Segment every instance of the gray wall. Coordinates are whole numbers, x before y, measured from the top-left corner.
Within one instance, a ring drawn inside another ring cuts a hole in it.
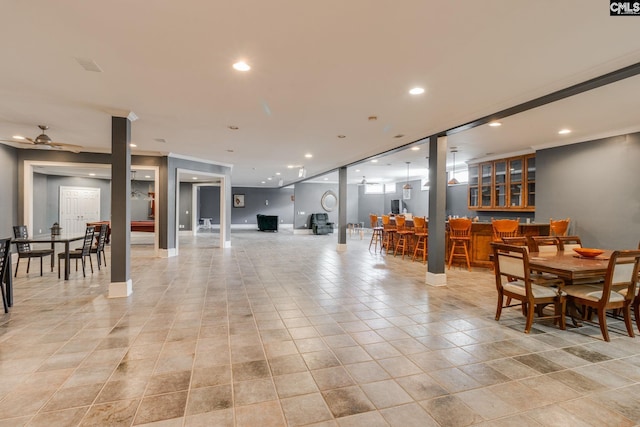
[[[220,186],[202,186],[198,188],[199,195],[198,202],[198,219],[203,218],[211,218],[213,224],[220,224]]]
[[[31,234],[48,233],[50,228],[54,222],[59,222],[59,208],[60,186],[100,188],[100,220],[110,220],[111,204],[110,181],[102,179],[49,175],[34,173],[33,185],[34,187],[34,194],[43,195],[43,197],[34,197],[33,206],[33,230],[29,230]]]
[[[536,152],[536,220],[547,220],[551,217],[556,218],[571,218],[570,232],[581,236],[584,246],[614,249],[637,248],[640,236],[640,133],[636,133],[578,144],[542,150]]]
[[[188,231],[192,230],[192,218],[193,214],[192,209],[192,193],[193,183],[180,182],[179,213],[179,228],[184,231]]]
[[[256,214],[273,215],[277,215],[280,224],[293,224],[293,217],[294,203],[290,198],[294,194],[294,190],[290,188],[273,189],[246,187],[233,187],[233,194],[244,194],[245,198],[245,208],[232,208],[232,224],[257,224]],[[268,206],[265,202],[268,201]]]
[[[2,182],[2,186],[0,186],[0,200],[2,200],[2,206],[0,210],[0,238],[13,237],[13,225],[18,225],[18,184],[17,149],[0,144],[0,182]]]
[[[150,216],[151,212],[151,203],[149,200],[145,200],[141,197],[140,199],[133,199],[130,201],[131,221],[149,220],[154,219]],[[141,181],[137,180],[131,184],[131,191],[137,191],[143,195],[149,195],[147,194],[154,191],[154,181]],[[101,210],[101,216],[104,216]],[[106,217],[105,220],[110,218]],[[110,193],[109,195],[109,201],[110,199]],[[102,196],[102,189],[101,194]]]
[[[407,210],[407,212],[415,216],[428,216],[429,200],[428,202],[429,191],[422,191],[420,180],[408,181],[413,188],[411,192],[411,199],[407,200],[402,199],[402,186],[407,182],[398,182],[396,185],[396,192],[392,193],[378,194],[364,194],[364,186],[358,186],[359,199],[358,210],[358,222],[364,222],[366,227],[370,226],[369,214],[375,214],[379,215],[391,213],[391,200],[402,200]]]
[[[309,228],[311,213],[328,213],[330,222],[338,223],[338,209],[336,208],[331,212],[327,212],[322,208],[321,199],[325,192],[331,190],[338,196],[338,184],[308,183],[299,183],[295,185],[294,193],[295,197],[294,210],[294,229],[301,229]]]

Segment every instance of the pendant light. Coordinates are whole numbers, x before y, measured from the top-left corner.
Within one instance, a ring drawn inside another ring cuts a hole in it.
[[[409,166],[410,162],[406,162],[407,166],[407,177],[406,184],[402,187],[403,189],[403,199],[408,201],[411,197],[411,193],[412,187],[408,182],[409,178]]]
[[[453,165],[452,178],[448,181],[448,185],[455,185],[459,184],[459,182],[455,177],[455,162],[457,149],[456,148],[452,148],[451,151],[453,154]]]

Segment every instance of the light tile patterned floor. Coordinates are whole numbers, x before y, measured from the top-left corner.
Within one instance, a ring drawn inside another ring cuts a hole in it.
[[[518,309],[506,309],[500,322],[494,320],[496,297],[492,273],[482,270],[471,272],[458,268],[448,271],[448,287],[434,288],[424,285],[426,267],[420,263],[368,252],[368,240],[348,239],[348,252],[336,253],[336,236],[294,235],[286,229],[276,233],[233,231],[231,249],[217,249],[217,234],[181,238],[180,256],[167,260],[152,257],[148,245],[134,245],[132,267],[134,294],[128,299],[106,299],[109,274],[104,270],[85,278],[73,271],[70,282],[58,280],[55,271],[40,278],[37,271],[26,277],[23,266],[15,283],[15,307],[0,319],[0,426],[260,426],[308,425],[321,426],[525,426],[554,425],[629,426],[640,423],[640,339],[626,337],[620,321],[611,320],[612,342],[603,342],[597,325],[560,331],[549,323],[535,323],[531,335],[523,334],[524,319]]]

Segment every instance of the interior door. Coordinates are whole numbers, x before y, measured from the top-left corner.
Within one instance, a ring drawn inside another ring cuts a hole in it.
[[[60,186],[60,225],[65,233],[80,234],[84,232],[87,222],[100,221],[100,188],[74,187],[70,187]]]

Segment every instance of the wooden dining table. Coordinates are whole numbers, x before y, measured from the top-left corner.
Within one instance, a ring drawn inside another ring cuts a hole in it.
[[[577,280],[594,279],[594,282],[604,278],[612,251],[610,250],[605,250],[602,255],[592,258],[583,257],[572,251],[559,251],[555,254],[532,252],[529,255],[529,263],[530,269],[537,272],[541,272],[553,274],[564,280],[564,285],[571,285]]]

